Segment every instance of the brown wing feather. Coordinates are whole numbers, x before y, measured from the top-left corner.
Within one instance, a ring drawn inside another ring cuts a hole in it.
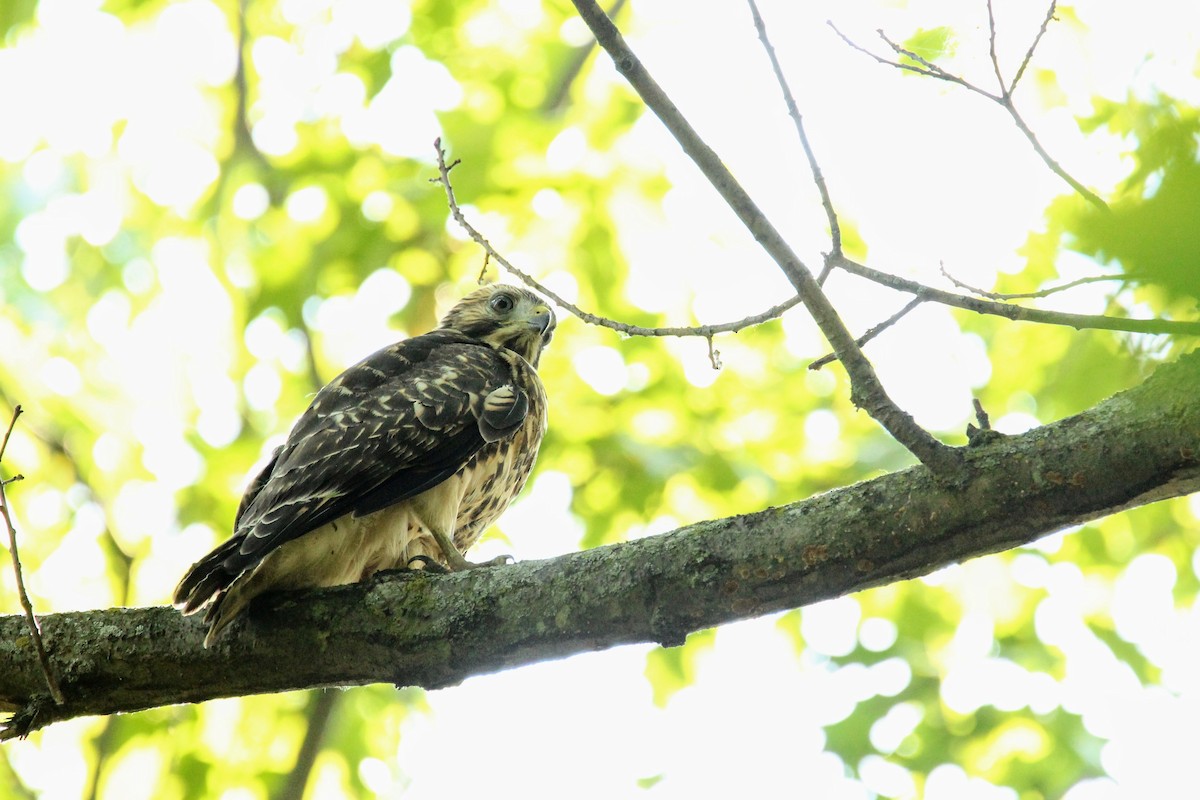
[[[239,510],[234,537],[191,568],[177,590],[175,601],[189,611],[199,607],[280,545],[348,513],[368,514],[416,495],[455,474],[485,443],[484,429],[490,441],[498,424],[514,430],[512,403],[487,404],[488,394],[512,381],[510,366],[495,350],[454,332],[440,330],[386,347],[352,367],[320,391],[273,460],[251,486]]]

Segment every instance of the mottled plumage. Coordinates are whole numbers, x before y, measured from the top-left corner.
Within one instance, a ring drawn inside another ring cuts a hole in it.
[[[207,644],[257,595],[268,590],[338,585],[362,580],[380,570],[403,567],[419,556],[452,570],[471,567],[461,556],[505,509],[524,484],[532,468],[546,424],[546,395],[536,371],[539,355],[555,331],[555,317],[543,300],[518,287],[493,285],[468,295],[445,316],[437,330],[387,346],[342,373],[319,392],[268,464],[247,489],[236,515],[233,536],[191,567],[176,589],[174,602],[189,614],[206,606]]]

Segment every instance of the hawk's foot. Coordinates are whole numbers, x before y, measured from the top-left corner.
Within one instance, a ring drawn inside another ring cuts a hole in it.
[[[514,557],[508,554],[504,554],[482,562],[470,562],[463,559],[463,568],[470,569],[499,566],[504,566],[511,563],[515,563]]]
[[[473,562],[466,560],[455,548],[454,557],[446,558],[450,566],[444,565],[425,555],[415,556],[408,561],[409,566],[419,561],[422,570],[434,574],[445,574],[473,569],[496,566],[502,566],[515,561],[511,555],[504,555],[482,562]]]
[[[408,560],[406,569],[417,571],[417,569],[424,572],[434,574],[448,574],[452,570],[426,555],[417,555]],[[420,564],[419,568],[411,566],[415,563]]]
[[[434,528],[431,533],[443,552],[445,563],[449,571],[455,572],[478,568],[504,565],[513,560],[511,555],[503,555],[485,562],[476,563],[467,561],[448,535]]]

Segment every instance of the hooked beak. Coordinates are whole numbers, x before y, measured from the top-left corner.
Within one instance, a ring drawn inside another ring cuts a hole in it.
[[[528,324],[544,336],[551,326],[552,315],[549,309],[546,309],[528,319]]]

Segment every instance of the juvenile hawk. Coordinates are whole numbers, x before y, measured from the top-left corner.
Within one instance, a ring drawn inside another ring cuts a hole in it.
[[[546,426],[546,394],[536,371],[539,355],[553,335],[557,321],[547,304],[532,293],[514,286],[492,285],[473,292],[456,305],[434,331],[387,346],[342,373],[318,393],[267,466],[248,487],[236,515],[233,536],[190,568],[175,591],[174,601],[187,615],[207,606],[205,647],[256,595],[269,590],[338,585],[360,581],[381,570],[402,567],[421,557],[453,571],[473,567],[462,555],[499,516],[527,481]]]

